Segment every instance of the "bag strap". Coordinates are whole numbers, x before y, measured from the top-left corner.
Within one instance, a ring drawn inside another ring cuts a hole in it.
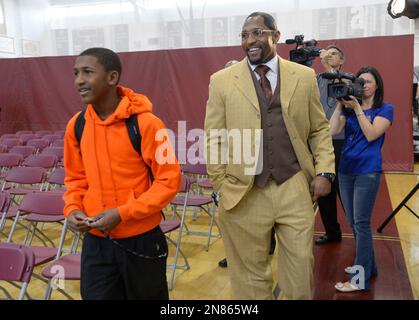
[[[138,125],[137,114],[132,114],[129,118],[125,119],[125,121],[129,136],[131,143],[134,149],[136,150],[140,157],[142,157],[142,153],[141,148],[142,138],[140,132],[139,126]]]
[[[75,132],[75,135],[79,145],[80,145],[81,139],[83,132],[85,124],[85,119],[84,117],[86,110],[82,110],[77,117],[74,128]]]

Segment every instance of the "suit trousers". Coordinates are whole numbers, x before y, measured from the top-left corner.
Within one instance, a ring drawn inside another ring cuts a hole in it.
[[[264,300],[273,299],[273,282],[271,262],[269,254],[272,227],[274,226],[278,241],[278,249],[275,257],[278,261],[278,285],[285,299],[312,299],[314,257],[313,252],[314,212],[308,183],[304,173],[300,171],[283,183],[278,186],[274,180],[269,180],[267,184],[262,188],[255,185],[250,190],[233,209],[227,211],[222,208],[222,197],[221,202],[219,220],[228,263],[231,283],[235,299]]]

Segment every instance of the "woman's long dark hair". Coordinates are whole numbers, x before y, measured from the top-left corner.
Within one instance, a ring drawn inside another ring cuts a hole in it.
[[[383,104],[384,94],[384,85],[383,80],[380,74],[376,68],[369,66],[365,66],[367,67],[363,67],[357,72],[356,77],[358,77],[362,74],[369,73],[374,77],[377,85],[377,88],[374,95],[373,107],[379,107]]]

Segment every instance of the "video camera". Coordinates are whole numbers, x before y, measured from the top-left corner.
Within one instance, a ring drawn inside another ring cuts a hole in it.
[[[308,41],[304,41],[304,35],[297,35],[292,39],[288,39],[284,42],[287,44],[296,44],[296,48],[290,51],[289,56],[291,61],[311,67],[310,66],[312,65],[314,58],[320,55],[320,49],[316,48],[317,41],[313,39]]]
[[[338,82],[333,82],[328,84],[328,97],[337,99],[338,100],[344,99],[345,100],[350,100],[349,96],[353,96],[361,102],[363,95],[363,87],[366,81],[362,78],[356,78],[353,74],[349,73],[338,72],[336,73],[325,73],[321,74],[321,77],[330,80],[338,80]],[[350,83],[346,83],[341,79],[346,79],[351,81]]]

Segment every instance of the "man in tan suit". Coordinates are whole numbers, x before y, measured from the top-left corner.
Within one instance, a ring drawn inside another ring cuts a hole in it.
[[[271,228],[275,228],[278,241],[278,283],[283,299],[310,299],[312,295],[313,273],[313,255],[312,251],[314,223],[313,201],[330,193],[330,183],[334,178],[334,158],[329,126],[319,99],[319,92],[314,71],[309,68],[284,60],[277,56],[276,48],[280,35],[272,15],[256,11],[247,17],[240,35],[246,57],[240,62],[211,76],[209,96],[206,112],[205,127],[207,138],[207,168],[211,180],[220,197],[220,225],[226,252],[233,292],[236,299],[273,299],[273,281],[269,253]]]

